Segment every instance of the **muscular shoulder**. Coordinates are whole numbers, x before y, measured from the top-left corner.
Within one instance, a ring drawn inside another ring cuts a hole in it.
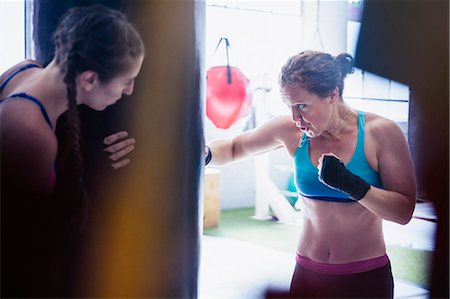
[[[281,146],[285,147],[289,153],[293,154],[297,148],[298,142],[301,136],[301,132],[295,125],[290,116],[286,115],[282,115],[273,118],[261,127],[261,129],[271,133],[266,133]]]
[[[368,140],[369,144],[366,144],[366,152],[368,146],[373,148],[376,155],[377,167],[382,179],[383,185],[386,190],[393,190],[410,196],[411,200],[415,201],[415,176],[414,167],[410,153],[407,140],[403,132],[397,123],[391,120],[372,114],[368,114],[366,122]]]
[[[264,124],[264,126],[268,126],[272,129],[274,129],[280,132],[292,130],[290,129],[295,128],[295,124],[291,120],[290,116],[286,115],[281,115],[273,118],[268,121]]]
[[[404,138],[403,132],[398,124],[392,120],[386,118],[372,113],[366,113],[366,122],[365,126],[366,134],[367,135],[376,140],[385,142],[391,139]]]
[[[368,147],[372,153],[376,156],[378,161],[386,160],[386,157],[390,157],[390,159],[399,158],[399,156],[409,157],[409,147],[405,136],[401,128],[395,121],[367,112],[365,129],[366,143],[366,151]]]
[[[254,129],[246,132],[234,138],[233,142],[237,148],[242,148],[241,151],[247,153],[258,153],[284,146],[288,147],[289,140],[293,140],[293,145],[298,137],[295,137],[294,134],[298,134],[299,130],[295,128],[295,124],[291,121],[289,116],[278,116],[271,119]]]
[[[268,133],[267,134],[273,135],[274,139],[276,139],[283,143],[292,136],[293,133],[298,133],[299,131],[294,124],[289,116],[285,115],[280,115],[282,116],[277,116],[271,119],[262,125],[260,126],[259,130],[263,131]]]

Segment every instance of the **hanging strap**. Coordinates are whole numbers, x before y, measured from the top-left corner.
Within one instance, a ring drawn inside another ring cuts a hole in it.
[[[314,42],[316,38],[317,37],[319,41],[321,49],[319,50],[323,51],[324,50],[324,46],[320,30],[320,0],[317,0],[316,13],[316,26],[315,30],[314,35],[311,41],[311,45],[312,47],[314,46]]]
[[[229,62],[229,52],[230,44],[227,38],[221,37],[215,49],[214,53],[215,53],[222,42],[223,41],[225,42],[226,48],[227,70],[227,83],[230,84],[232,83],[231,68]]]

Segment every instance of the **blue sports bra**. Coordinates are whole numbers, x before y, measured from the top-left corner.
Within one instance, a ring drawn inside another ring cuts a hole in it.
[[[41,102],[41,101],[34,97],[23,92],[21,93],[17,93],[10,95],[6,98],[0,99],[0,104],[7,100],[13,99],[15,98],[19,98],[28,100],[36,104],[40,109],[46,121],[49,125],[52,130],[53,128],[51,121],[47,112],[44,106]],[[18,69],[8,76],[4,82],[0,85],[0,92],[4,89],[8,82],[15,76],[21,72],[27,69],[34,67],[40,67],[39,65],[33,64],[30,63],[25,65]]]
[[[318,169],[314,166],[309,157],[309,140],[305,134],[303,134],[301,144],[294,154],[295,178],[295,183],[299,194],[305,197],[317,200],[354,203],[355,201],[351,199],[348,195],[338,190],[333,189],[318,181]],[[383,187],[379,173],[373,170],[368,163],[364,151],[364,130],[365,114],[361,110],[358,114],[358,135],[356,148],[352,158],[346,166],[348,170],[362,178],[369,184],[382,189]]]

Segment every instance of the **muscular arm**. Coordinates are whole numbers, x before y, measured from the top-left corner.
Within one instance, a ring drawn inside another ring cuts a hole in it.
[[[209,145],[212,155],[211,165],[219,165],[238,160],[251,155],[263,153],[286,145],[286,142],[289,140],[287,136],[292,133],[294,128],[294,132],[298,132],[289,117],[285,116],[280,116],[268,121],[268,122],[257,128],[246,132],[237,136],[237,137],[230,139],[213,141]]]
[[[372,186],[365,196],[359,202],[374,214],[384,219],[402,224],[408,223],[412,217],[415,205],[416,197],[416,184],[415,173],[407,142],[401,130],[395,123],[385,120],[382,125],[378,126],[371,131],[372,137],[377,145],[377,151],[378,167],[384,189],[376,188]]]

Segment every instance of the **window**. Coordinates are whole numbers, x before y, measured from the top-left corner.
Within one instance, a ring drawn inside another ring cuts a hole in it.
[[[2,73],[15,64],[25,58],[25,0],[8,0],[6,1],[0,1],[0,73]]]

